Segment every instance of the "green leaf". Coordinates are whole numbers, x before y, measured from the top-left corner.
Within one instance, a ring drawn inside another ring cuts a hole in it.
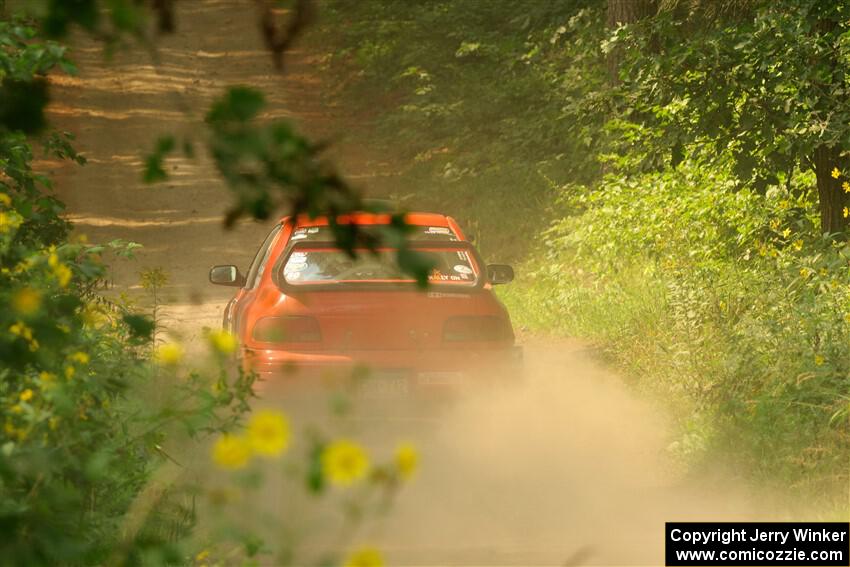
[[[158,138],[154,152],[145,158],[145,168],[143,174],[143,181],[148,184],[167,180],[168,175],[164,168],[164,161],[167,155],[173,151],[176,145],[175,138],[170,135]]]
[[[131,335],[134,339],[148,340],[151,338],[155,325],[154,321],[150,318],[146,316],[137,314],[127,314],[122,317],[123,322],[127,325]]]
[[[428,275],[436,264],[434,258],[429,254],[403,247],[398,250],[397,255],[397,262],[399,266],[404,272],[412,275],[415,279],[418,287],[422,289],[427,288],[428,284]]]
[[[311,449],[309,457],[309,466],[307,471],[306,484],[308,490],[314,494],[321,494],[325,488],[325,478],[322,470],[321,457],[324,447],[323,443],[316,443]]]
[[[61,37],[66,35],[71,24],[77,24],[88,30],[94,30],[99,20],[99,11],[96,0],[49,0],[47,14],[43,20],[42,25],[46,35],[50,37]]]
[[[167,180],[168,176],[163,167],[163,156],[156,154],[152,154],[146,158],[143,179],[144,183],[150,184]]]
[[[224,98],[218,100],[212,107],[207,116],[207,122],[214,123],[234,121],[245,122],[255,117],[265,105],[264,95],[258,90],[247,87],[233,87],[228,90]]]
[[[174,150],[175,144],[175,139],[172,135],[168,135],[158,138],[156,146],[156,153],[164,155],[169,153]]]
[[[46,125],[46,120],[44,114],[44,109],[48,102],[48,89],[46,80],[36,79],[29,81],[17,81],[6,79],[0,88],[0,124],[10,130],[15,130],[30,134],[40,132]]]

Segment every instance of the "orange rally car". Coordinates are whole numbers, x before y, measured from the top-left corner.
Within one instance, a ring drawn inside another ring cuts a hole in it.
[[[245,276],[233,265],[214,266],[209,274],[210,283],[240,288],[226,306],[222,324],[239,338],[243,365],[259,373],[264,389],[295,377],[321,375],[329,370],[366,366],[384,384],[406,390],[466,384],[494,376],[509,377],[517,372],[521,363],[521,348],[516,345],[508,312],[493,293],[492,286],[513,280],[513,269],[506,265],[484,265],[476,249],[468,242],[455,220],[442,214],[409,213],[405,222],[413,228],[408,237],[412,248],[431,254],[436,263],[426,290],[418,289],[410,277],[401,273],[393,261],[393,250],[384,247],[376,255],[363,250],[355,260],[335,246],[327,218],[284,218],[269,232]],[[390,215],[358,213],[339,220],[356,223],[364,230],[390,222]]]

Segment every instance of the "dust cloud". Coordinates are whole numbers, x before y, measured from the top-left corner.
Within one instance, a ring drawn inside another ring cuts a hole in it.
[[[348,535],[352,541],[380,546],[392,565],[636,565],[663,564],[664,521],[724,521],[765,519],[764,511],[757,512],[744,489],[729,479],[714,479],[709,486],[698,480],[679,478],[668,460],[669,427],[649,403],[634,397],[619,377],[602,367],[580,343],[563,341],[534,341],[526,346],[525,373],[512,384],[497,386],[489,385],[434,400],[414,397],[368,398],[355,401],[351,415],[336,426],[368,447],[377,460],[390,456],[397,441],[413,441],[421,453],[421,466],[414,480],[404,486],[384,517],[370,519],[359,533]],[[279,510],[267,510],[273,518],[313,518],[312,525],[329,527],[339,521],[329,509],[319,511],[295,494],[275,495],[270,501],[279,502]],[[309,403],[291,398],[266,399],[264,403],[284,407],[301,426],[322,421],[327,393]],[[272,527],[266,535],[274,542],[276,530]]]

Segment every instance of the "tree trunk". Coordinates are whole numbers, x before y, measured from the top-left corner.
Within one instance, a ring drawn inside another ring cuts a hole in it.
[[[653,14],[655,10],[655,0],[608,0],[607,9],[607,26],[611,31],[622,25],[634,23]],[[619,84],[619,71],[622,58],[622,51],[619,47],[609,52],[607,63],[610,83],[615,86]]]
[[[839,149],[822,146],[814,151],[814,169],[816,176],[819,199],[819,206],[822,232],[831,233],[839,233],[843,236],[850,220],[844,215],[845,207],[850,206],[850,200],[842,185],[846,182],[850,183],[850,171],[847,167],[847,159],[841,157]],[[841,175],[837,178],[833,176],[833,171],[837,168]]]

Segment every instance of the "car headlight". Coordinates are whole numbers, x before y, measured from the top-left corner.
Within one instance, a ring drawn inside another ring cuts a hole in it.
[[[315,318],[307,316],[282,316],[280,317],[264,317],[258,320],[252,331],[252,338],[256,341],[270,343],[296,343],[319,342],[323,339],[318,322]]]
[[[509,340],[513,338],[513,331],[509,322],[506,318],[495,316],[457,316],[446,319],[443,329],[443,342],[485,342]]]

